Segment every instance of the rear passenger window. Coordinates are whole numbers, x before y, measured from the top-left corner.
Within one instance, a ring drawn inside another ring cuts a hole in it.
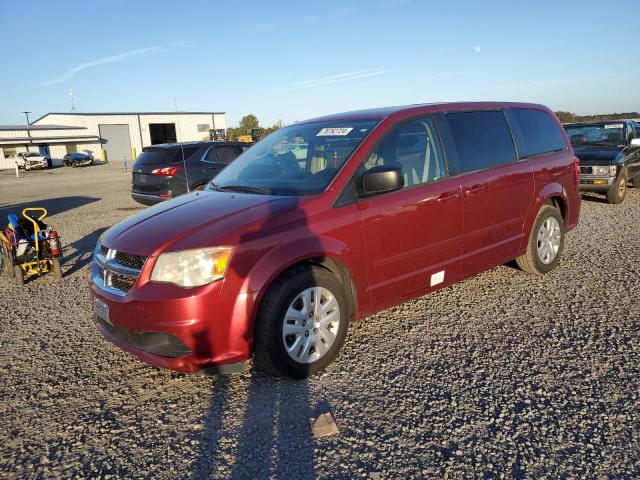
[[[460,172],[462,173],[486,169],[514,162],[517,158],[511,135],[505,116],[502,111],[480,111],[475,112],[449,113],[447,118],[454,140],[458,155]]]
[[[238,155],[234,146],[222,146],[218,147],[215,147],[215,152],[218,162],[225,164],[231,163]]]
[[[528,109],[512,109],[510,112],[515,119],[518,125],[522,135],[517,137],[518,149],[521,157],[527,157],[562,150],[567,147],[564,137],[559,128],[546,112],[540,110]]]
[[[446,172],[441,149],[435,126],[431,118],[423,118],[404,123],[397,127],[380,142],[364,163],[364,167],[368,169],[378,165],[397,166],[401,168],[404,178],[405,188],[437,180],[446,176]]]

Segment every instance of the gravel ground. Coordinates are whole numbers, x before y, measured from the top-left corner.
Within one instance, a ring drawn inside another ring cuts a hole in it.
[[[139,209],[128,195],[129,176],[111,165],[25,173],[18,182],[8,171],[0,172],[0,220],[4,225],[7,211],[34,204],[49,207],[51,224],[59,228],[65,241],[64,282],[56,284],[44,276],[20,289],[0,278],[0,358],[0,478],[139,477],[168,478],[466,478],[631,478],[640,476],[640,302],[640,191],[632,190],[622,206],[609,206],[598,195],[585,198],[580,226],[569,235],[561,266],[544,277],[531,276],[505,265],[431,295],[381,313],[353,326],[339,359],[322,375],[300,382],[278,380],[252,370],[228,377],[187,376],[149,367],[102,339],[94,328],[87,282],[91,251],[100,232]],[[332,411],[341,434],[315,441],[308,424],[311,417]]]

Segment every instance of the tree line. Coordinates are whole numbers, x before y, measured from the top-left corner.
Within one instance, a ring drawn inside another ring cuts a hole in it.
[[[253,142],[263,138],[284,126],[284,122],[280,119],[270,127],[261,127],[258,118],[252,114],[248,114],[241,119],[237,127],[228,127],[226,136],[228,140],[236,140],[242,137],[252,137]],[[640,118],[640,112],[634,112],[618,113],[598,115],[578,115],[574,113],[565,111],[554,112],[561,122],[566,123],[574,123],[595,122],[607,120],[617,120],[633,118]]]
[[[598,115],[577,115],[571,112],[562,111],[558,111],[554,113],[562,123],[578,123],[595,122],[609,120],[616,120],[640,118],[640,113],[638,112],[617,113]]]
[[[254,141],[263,138],[284,126],[284,122],[280,119],[270,127],[261,127],[258,118],[252,114],[248,114],[241,119],[237,127],[231,127],[227,128],[227,140],[236,140],[241,137],[250,136],[252,137]]]

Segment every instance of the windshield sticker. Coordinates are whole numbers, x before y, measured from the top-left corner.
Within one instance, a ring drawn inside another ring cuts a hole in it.
[[[603,127],[606,129],[612,129],[623,128],[623,124],[608,124]]]
[[[317,136],[345,136],[349,134],[353,129],[352,127],[344,127],[340,128],[324,128],[317,133]]]

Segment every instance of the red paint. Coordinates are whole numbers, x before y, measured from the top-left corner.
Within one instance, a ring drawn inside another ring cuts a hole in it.
[[[254,323],[258,306],[269,284],[289,267],[308,259],[327,256],[345,267],[354,283],[356,295],[355,320],[446,286],[523,254],[538,210],[551,198],[561,203],[567,231],[577,226],[580,204],[573,153],[567,138],[567,150],[479,172],[450,177],[335,208],[333,203],[375,145],[396,123],[415,116],[457,110],[515,108],[522,107],[549,110],[536,104],[466,103],[459,104],[427,105],[349,113],[327,117],[335,121],[384,118],[357,149],[323,194],[300,197],[277,197],[213,191],[181,197],[146,210],[109,229],[102,237],[103,246],[149,257],[134,288],[122,298],[92,286],[93,294],[108,304],[112,322],[132,332],[159,331],[177,335],[194,353],[176,360],[149,354],[116,340],[101,328],[102,335],[150,364],[191,373],[207,366],[243,361],[251,357]],[[234,247],[225,280],[191,290],[149,281],[156,257],[163,252],[222,245]],[[445,270],[444,282],[430,287],[431,274]]]

